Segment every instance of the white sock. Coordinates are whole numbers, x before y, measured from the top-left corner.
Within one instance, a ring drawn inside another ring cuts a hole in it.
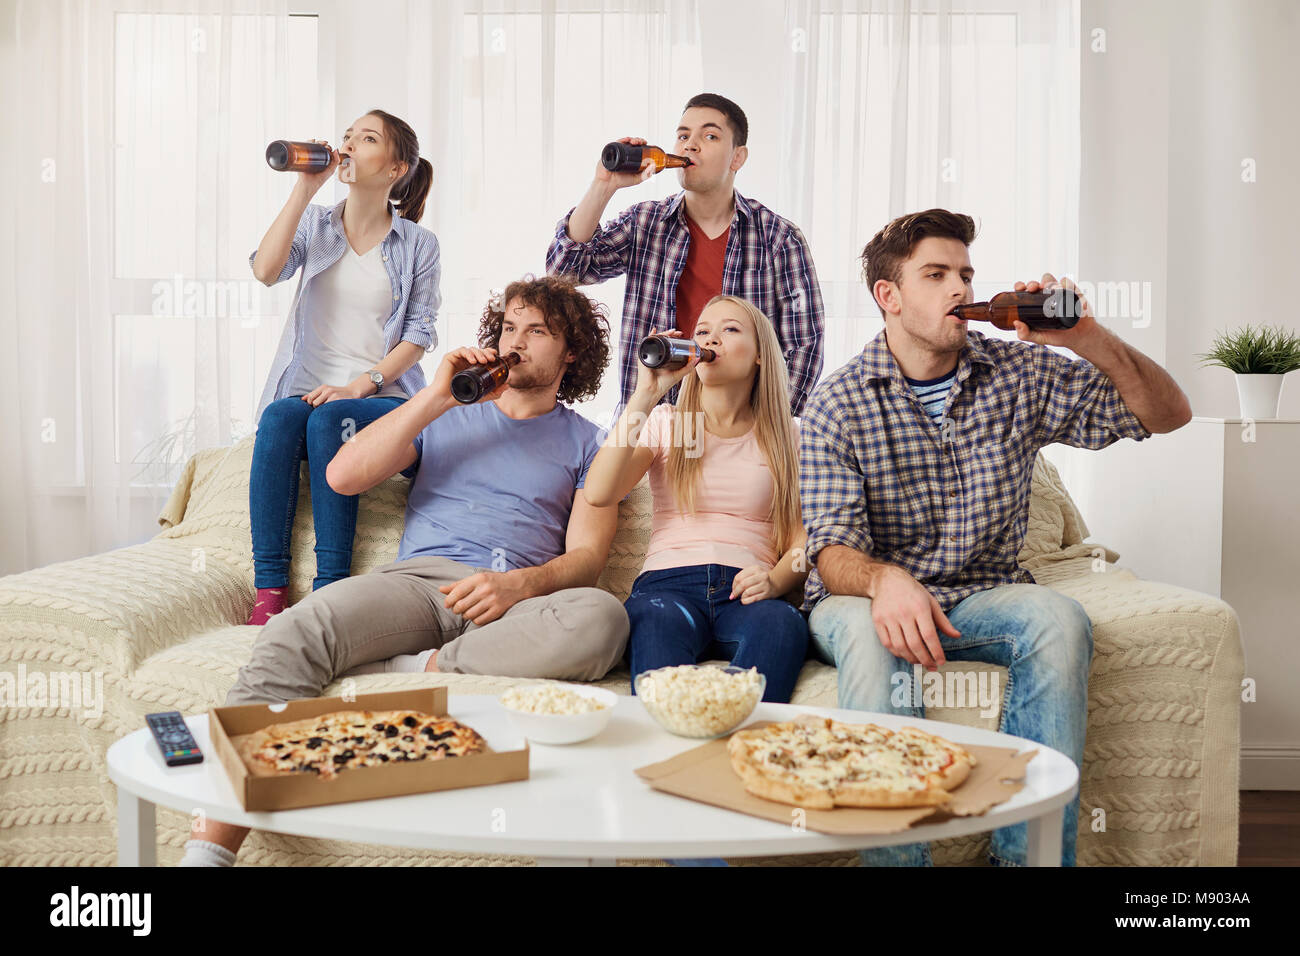
[[[229,867],[235,864],[236,854],[227,848],[212,842],[190,839],[185,845],[186,853],[178,865],[193,867]]]
[[[397,655],[387,662],[389,672],[402,673],[421,673],[425,671],[428,661],[434,652],[432,648],[414,655]]]

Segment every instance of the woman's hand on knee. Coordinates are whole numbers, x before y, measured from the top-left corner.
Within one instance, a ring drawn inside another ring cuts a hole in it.
[[[336,386],[322,385],[303,396],[303,400],[314,406],[318,406],[331,401],[343,399],[356,399],[364,397],[349,386]]]
[[[738,572],[734,579],[730,598],[734,600],[739,597],[743,605],[777,596],[767,566],[755,565]]]

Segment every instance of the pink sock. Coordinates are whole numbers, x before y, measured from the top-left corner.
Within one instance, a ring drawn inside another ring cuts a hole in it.
[[[256,590],[255,603],[247,624],[258,626],[265,625],[269,618],[285,610],[287,586],[280,588],[260,588]]]

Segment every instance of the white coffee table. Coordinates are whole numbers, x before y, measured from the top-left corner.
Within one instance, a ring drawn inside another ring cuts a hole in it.
[[[1028,864],[1055,867],[1061,860],[1062,809],[1076,793],[1078,770],[1067,756],[1026,739],[948,723],[845,710],[762,703],[752,720],[787,720],[800,713],[815,713],[846,721],[896,727],[909,723],[961,743],[1039,751],[1029,763],[1024,788],[982,816],[952,819],[897,834],[874,836],[834,836],[795,828],[656,791],[635,774],[633,769],[672,757],[700,743],[664,732],[633,697],[620,697],[607,729],[590,741],[568,746],[532,745],[529,780],[494,785],[278,812],[244,812],[212,749],[206,713],[186,720],[205,757],[204,763],[168,769],[147,728],[114,742],[107,754],[109,777],[118,785],[119,866],[150,866],[156,863],[155,805],[162,805],[191,815],[200,810],[206,818],[273,832],[431,850],[533,856],[542,865],[612,865],[616,858],[746,857],[845,851],[966,835],[1028,821]],[[496,696],[457,695],[449,697],[448,712],[476,728],[495,749],[518,747],[522,741]]]

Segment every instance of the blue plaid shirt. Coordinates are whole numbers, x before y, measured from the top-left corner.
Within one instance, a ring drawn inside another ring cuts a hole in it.
[[[1087,360],[1071,360],[1042,345],[989,338],[969,331],[940,423],[931,420],[901,373],[881,331],[856,358],[826,378],[811,397],[801,423],[800,490],[811,572],[806,585],[804,611],[828,594],[814,563],[827,545],[845,545],[908,571],[933,594],[946,613],[967,596],[1000,585],[1035,581],[1016,560],[1026,531],[1033,464],[1039,448],[1054,443],[1099,450],[1126,436],[1140,441],[1151,434],[1126,406],[1112,382]]]
[[[434,233],[402,217],[390,209],[392,218],[389,231],[381,241],[381,256],[392,287],[392,312],[384,327],[384,354],[390,352],[401,341],[410,341],[429,351],[438,345],[434,326],[440,302],[440,248]],[[287,397],[300,365],[306,318],[302,305],[307,284],[326,269],[338,262],[349,246],[341,219],[344,206],[343,200],[333,207],[309,204],[300,218],[287,260],[275,282],[287,280],[302,266],[302,274],[276,355],[255,416],[257,422],[269,402]],[[427,381],[418,362],[394,381],[411,397],[425,386]],[[250,267],[256,256],[256,249],[249,257]]]
[[[571,212],[560,221],[547,255],[547,272],[571,276],[580,284],[590,284],[627,274],[620,335],[621,401],[626,404],[635,386],[637,345],[653,329],[676,328],[676,290],[687,259],[690,232],[685,220],[684,191],[670,198],[636,204],[599,229],[587,243],[578,243],[567,235]],[[789,375],[792,413],[798,417],[822,370],[823,305],[813,262],[800,229],[759,203],[734,193],[735,207],[724,259],[722,293],[747,298],[771,319],[781,343]],[[676,388],[661,400],[674,401]]]

